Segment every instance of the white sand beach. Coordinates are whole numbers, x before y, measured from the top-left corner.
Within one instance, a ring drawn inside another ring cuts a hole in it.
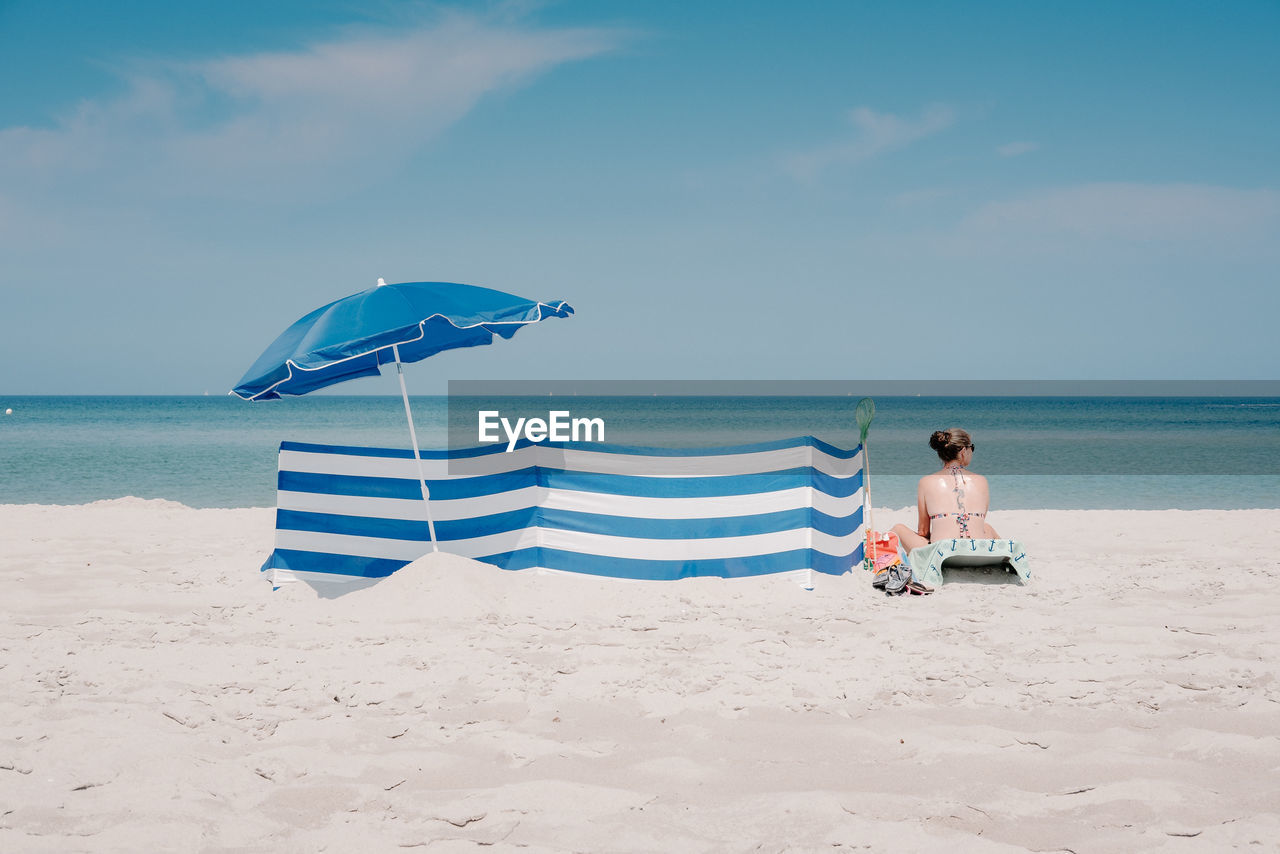
[[[326,601],[301,584],[273,593],[257,572],[272,545],[273,510],[193,510],[172,502],[125,499],[80,506],[0,506],[0,847],[4,851],[195,851],[515,850],[553,852],[934,850],[1139,851],[1276,850],[1280,819],[1280,511],[1008,511],[990,517],[1002,534],[1023,539],[1034,558],[1032,584],[978,572],[927,597],[885,598],[860,570],[842,578],[819,576],[813,593],[781,578],[644,583],[507,573],[450,556],[415,566],[372,588]],[[912,511],[877,510],[877,527],[912,521]]]

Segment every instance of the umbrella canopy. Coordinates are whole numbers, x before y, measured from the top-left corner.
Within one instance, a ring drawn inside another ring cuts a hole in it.
[[[380,364],[418,361],[445,350],[489,344],[495,335],[510,339],[521,327],[551,317],[568,317],[574,309],[563,301],[541,302],[482,287],[446,282],[420,282],[385,284],[379,279],[379,285],[321,307],[292,324],[258,358],[232,392],[247,400],[271,400],[287,395],[301,395],[347,380],[380,374]]]
[[[418,361],[445,350],[489,344],[495,335],[508,339],[524,326],[549,317],[567,317],[574,312],[564,301],[549,303],[534,301],[487,288],[443,282],[386,283],[379,278],[377,286],[323,306],[298,320],[281,334],[254,363],[232,393],[246,400],[272,400],[287,395],[297,396],[347,380],[380,374],[380,365],[395,362],[433,550],[439,550],[430,509],[430,496],[423,469],[408,395],[401,366],[403,362]]]

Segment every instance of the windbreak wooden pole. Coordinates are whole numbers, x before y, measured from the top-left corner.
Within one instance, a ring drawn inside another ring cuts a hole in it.
[[[876,553],[875,532],[873,509],[871,501],[869,459],[867,448],[867,440],[870,426],[875,414],[875,407],[874,400],[868,396],[860,400],[855,411],[855,416],[860,432],[860,443],[862,447],[863,463],[864,497],[864,506],[869,527],[867,541],[870,553],[866,555],[871,559],[872,569],[875,568]]]

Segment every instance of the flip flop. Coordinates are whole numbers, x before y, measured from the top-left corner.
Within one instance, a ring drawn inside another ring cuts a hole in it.
[[[899,563],[887,568],[887,576],[884,588],[887,595],[901,595],[911,580],[911,569],[905,564]]]

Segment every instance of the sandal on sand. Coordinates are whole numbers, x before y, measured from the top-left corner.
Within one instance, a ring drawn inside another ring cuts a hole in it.
[[[887,568],[886,581],[884,588],[886,595],[901,595],[905,590],[911,579],[911,572],[910,567],[903,563],[899,563]]]
[[[906,592],[912,595],[927,595],[934,592],[934,588],[929,587],[911,579],[906,586]]]
[[[872,584],[873,588],[883,589],[888,581],[889,575],[889,567],[879,569],[874,573]]]

